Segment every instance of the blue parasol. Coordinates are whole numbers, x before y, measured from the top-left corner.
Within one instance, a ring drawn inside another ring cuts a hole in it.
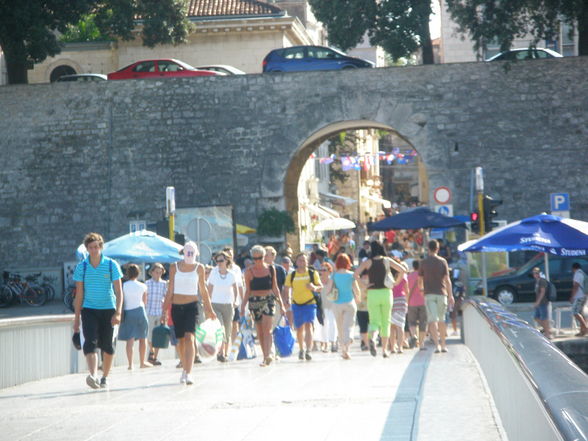
[[[184,247],[176,243],[151,231],[143,230],[127,234],[108,242],[104,244],[104,249],[103,254],[108,257],[125,261],[140,263],[152,263],[156,262],[169,263],[175,262],[182,259],[178,252]]]
[[[370,230],[377,231],[384,231],[400,229],[440,228],[461,227],[465,227],[465,222],[453,217],[449,217],[433,211],[426,207],[417,207],[387,218],[375,223],[370,226]]]

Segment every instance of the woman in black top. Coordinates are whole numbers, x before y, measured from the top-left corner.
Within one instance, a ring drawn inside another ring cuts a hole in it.
[[[255,322],[258,337],[263,354],[263,361],[260,366],[266,366],[272,363],[271,351],[273,340],[271,332],[272,323],[275,312],[275,303],[278,303],[282,314],[285,314],[285,310],[282,304],[278,289],[276,276],[274,267],[268,265],[264,262],[265,250],[262,246],[256,245],[251,250],[251,256],[255,264],[245,271],[245,284],[246,288],[241,310],[241,316],[244,317],[246,304],[249,304],[249,310]]]

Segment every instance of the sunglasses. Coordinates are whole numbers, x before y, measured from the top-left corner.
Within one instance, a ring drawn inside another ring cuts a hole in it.
[[[260,256],[256,256],[258,257],[252,257],[253,260],[261,260],[264,258]]]
[[[329,272],[329,270],[327,269],[320,269],[319,272]]]
[[[223,263],[227,261],[223,259],[218,259],[220,260],[216,260],[216,263]]]

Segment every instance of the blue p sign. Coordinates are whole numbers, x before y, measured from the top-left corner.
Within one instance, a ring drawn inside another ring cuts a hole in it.
[[[570,211],[570,199],[568,193],[551,193],[550,197],[551,203],[551,211]]]

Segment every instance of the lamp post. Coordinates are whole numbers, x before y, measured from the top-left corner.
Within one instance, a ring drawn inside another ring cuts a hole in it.
[[[175,188],[172,186],[167,186],[166,189],[166,217],[168,217],[169,223],[169,236],[170,240],[175,241]]]

